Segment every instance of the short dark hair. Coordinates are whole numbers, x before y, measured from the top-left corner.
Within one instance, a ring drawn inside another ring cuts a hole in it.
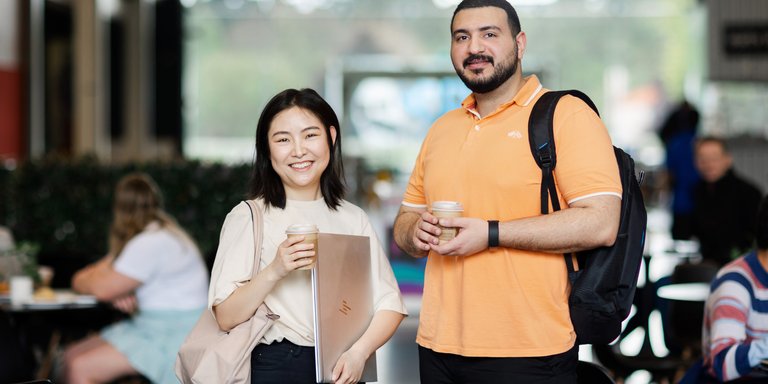
[[[340,205],[345,193],[344,173],[341,155],[341,133],[338,117],[329,104],[313,89],[305,88],[300,90],[294,89],[287,89],[274,96],[265,106],[257,124],[255,150],[256,151],[250,188],[250,198],[263,198],[267,206],[272,206],[284,209],[286,204],[285,190],[282,181],[272,166],[271,157],[269,146],[268,133],[271,123],[280,112],[295,107],[308,111],[318,118],[325,128],[330,155],[329,164],[321,175],[320,186],[323,197],[328,207],[335,210]],[[334,142],[330,132],[331,126],[336,128],[336,137]]]
[[[768,250],[768,195],[766,195],[761,202],[758,210],[756,232],[756,238],[757,248],[763,250]]]
[[[707,143],[712,143],[719,144],[724,154],[730,154],[730,149],[728,144],[726,140],[720,137],[709,135],[698,138],[695,142],[695,150],[697,150],[702,144]]]
[[[518,15],[515,9],[507,0],[464,0],[456,7],[451,20],[451,33],[456,14],[460,11],[465,9],[485,7],[495,7],[503,9],[507,14],[508,23],[513,36],[514,37],[522,30]]]

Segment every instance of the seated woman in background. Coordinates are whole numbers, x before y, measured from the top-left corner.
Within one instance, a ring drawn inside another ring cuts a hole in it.
[[[757,241],[757,249],[724,266],[719,272],[711,287],[711,291],[706,303],[703,336],[704,365],[709,373],[709,382],[729,381],[740,378],[737,382],[768,382],[768,195],[762,199],[758,213],[756,237]]]
[[[104,383],[126,375],[142,374],[154,383],[177,383],[173,369],[176,354],[182,342],[196,322],[207,303],[208,271],[195,243],[162,208],[161,194],[155,182],[146,174],[134,173],[122,178],[116,187],[113,210],[114,216],[109,235],[109,252],[105,257],[77,272],[73,277],[72,286],[75,291],[96,296],[101,301],[110,302],[121,311],[131,314],[130,318],[107,327],[99,334],[78,342],[66,349],[64,356],[64,381],[71,384],[82,383]]]

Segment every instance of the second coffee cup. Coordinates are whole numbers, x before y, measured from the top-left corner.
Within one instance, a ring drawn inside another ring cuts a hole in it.
[[[318,252],[318,234],[319,232],[317,226],[313,224],[293,224],[286,229],[286,234],[289,239],[295,237],[302,236],[305,238],[301,243],[314,244],[314,248],[315,256],[309,257],[313,260],[311,264],[296,269],[303,270],[311,269],[315,265]]]
[[[437,201],[432,203],[431,207],[433,215],[439,218],[460,217],[463,215],[463,207],[460,202],[450,201]],[[442,244],[453,239],[458,234],[458,229],[454,227],[446,227],[440,226],[441,230],[441,233],[439,237],[440,244]]]

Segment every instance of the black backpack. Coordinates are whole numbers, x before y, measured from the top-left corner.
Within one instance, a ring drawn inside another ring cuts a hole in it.
[[[633,302],[644,247],[647,216],[640,188],[643,174],[636,176],[633,159],[620,148],[614,147],[623,189],[619,231],[614,245],[576,253],[579,271],[574,268],[572,254],[565,255],[571,289],[569,300],[570,315],[577,337],[577,344],[608,344],[620,334],[622,321],[628,316]],[[560,210],[553,174],[556,164],[556,150],[553,135],[553,120],[556,104],[561,97],[567,94],[580,98],[599,115],[596,106],[584,93],[574,90],[561,91],[551,91],[544,94],[533,107],[529,121],[529,138],[532,154],[542,171],[541,192],[541,214],[547,214],[550,200],[554,211]]]

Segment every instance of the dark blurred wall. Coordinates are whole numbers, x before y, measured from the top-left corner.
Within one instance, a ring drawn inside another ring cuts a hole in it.
[[[182,47],[183,31],[182,26],[183,8],[178,0],[165,0],[156,2],[155,16],[155,59],[154,63],[155,81],[155,89],[154,132],[157,137],[173,139],[178,153],[182,150],[181,145],[183,132],[182,109],[182,96],[183,54]]]

